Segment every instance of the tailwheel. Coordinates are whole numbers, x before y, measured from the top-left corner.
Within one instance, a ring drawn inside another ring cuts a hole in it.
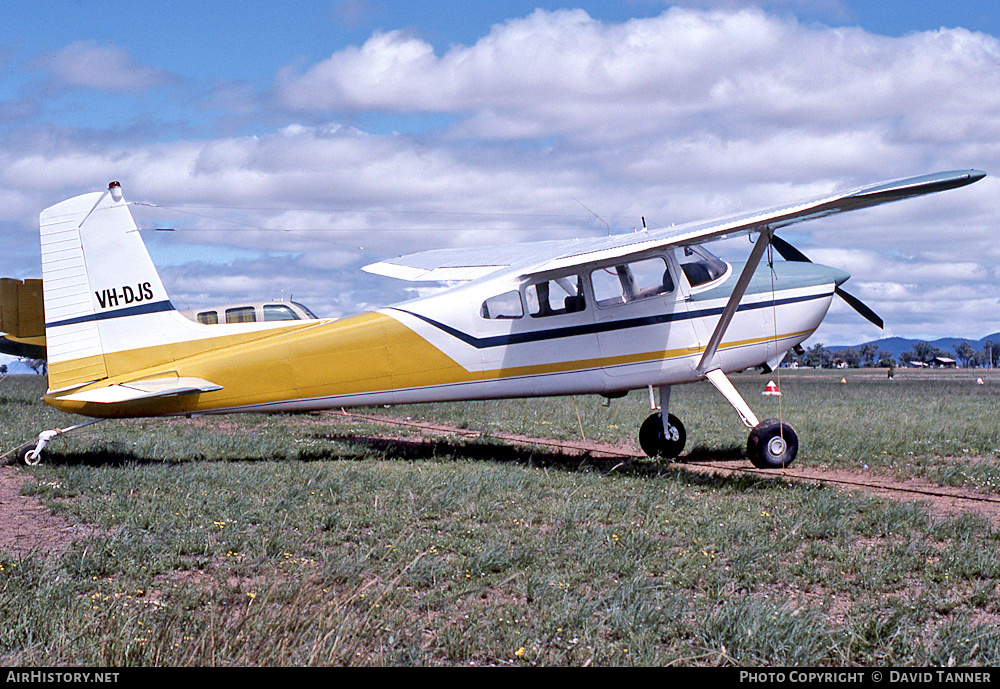
[[[777,419],[766,419],[752,429],[748,440],[747,449],[748,458],[755,467],[763,469],[769,469],[786,467],[791,464],[797,454],[798,444],[797,435],[791,426]]]
[[[657,456],[670,459],[677,457],[683,449],[686,441],[686,434],[683,424],[672,414],[668,413],[666,429],[664,425],[661,412],[652,413],[642,424],[639,433],[639,444],[647,456],[653,457]]]
[[[34,453],[36,447],[35,443],[30,443],[17,448],[15,456],[15,463],[20,465],[35,466],[40,462],[41,457],[41,453]]]

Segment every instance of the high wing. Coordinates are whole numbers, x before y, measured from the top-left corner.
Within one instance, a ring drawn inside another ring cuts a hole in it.
[[[736,235],[777,229],[808,220],[968,185],[984,177],[985,173],[975,170],[964,170],[938,173],[873,184],[855,190],[761,211],[752,212],[704,222],[694,222],[668,228],[596,238],[525,243],[498,247],[475,247],[427,251],[378,262],[362,267],[367,272],[412,281],[470,281],[503,271],[516,270],[523,277],[590,263],[629,256],[650,250],[700,243]]]

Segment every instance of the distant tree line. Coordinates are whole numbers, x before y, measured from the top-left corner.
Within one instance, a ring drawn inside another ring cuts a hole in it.
[[[36,373],[47,374],[47,359],[38,359],[22,357],[19,359]]]
[[[26,366],[37,374],[47,374],[47,363],[46,359],[35,359],[24,357],[18,357],[17,362]],[[6,365],[0,365],[0,375],[6,374],[13,371]]]
[[[928,342],[919,341],[895,358],[891,352],[880,349],[874,342],[833,352],[819,342],[801,353],[789,352],[784,362],[785,366],[794,364],[816,368],[831,368],[839,365],[853,368],[905,366],[915,362],[931,365],[938,357],[953,358],[959,368],[995,368],[1000,366],[1000,343],[987,340],[981,350],[976,350],[967,342],[963,342],[956,346],[954,353],[940,348]]]

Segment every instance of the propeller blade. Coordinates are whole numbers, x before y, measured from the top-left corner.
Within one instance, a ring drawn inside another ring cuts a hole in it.
[[[839,287],[837,287],[834,292],[839,296],[849,305],[863,317],[870,322],[875,325],[880,329],[884,329],[884,324],[881,318],[865,304]]]
[[[834,292],[864,318],[879,328],[884,330],[884,322],[875,312],[857,298],[837,286]],[[771,244],[779,254],[787,261],[802,262],[813,262],[793,245],[772,234]]]
[[[775,249],[785,260],[799,262],[813,262],[792,245],[776,236],[772,234],[770,243]]]

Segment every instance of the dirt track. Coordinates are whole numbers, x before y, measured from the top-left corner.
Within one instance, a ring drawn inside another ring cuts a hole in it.
[[[901,480],[887,475],[872,474],[865,470],[856,472],[795,464],[783,470],[757,470],[746,460],[732,461],[700,461],[682,457],[679,463],[689,470],[720,474],[750,473],[761,476],[779,477],[785,480],[822,484],[840,489],[860,492],[894,500],[925,503],[930,510],[937,514],[976,513],[1000,525],[1000,496],[968,488],[941,486],[927,481],[916,479]],[[491,437],[521,445],[539,445],[573,455],[610,456],[624,459],[638,457],[643,453],[631,446],[608,445],[587,441],[572,441],[507,434],[491,433]],[[443,435],[478,437],[477,432],[441,424],[433,424],[389,417],[360,414],[343,414],[345,419],[398,425],[419,431],[427,438]]]
[[[75,539],[87,533],[89,529],[53,513],[32,496],[22,495],[20,491],[25,482],[32,480],[24,471],[14,466],[0,466],[0,516],[3,526],[0,530],[0,552],[18,557],[33,554],[44,554],[63,550]]]
[[[932,512],[942,515],[976,513],[1000,525],[1000,496],[971,489],[940,486],[916,479],[902,480],[868,473],[818,468],[799,464],[783,470],[756,470],[745,461],[686,461],[682,458],[681,463],[685,469],[720,474],[750,473],[793,481],[816,483],[900,501],[923,502]],[[0,466],[0,519],[4,525],[0,532],[0,551],[14,556],[60,552],[76,539],[90,532],[89,528],[52,513],[35,497],[21,494],[22,485],[33,479],[21,468],[16,466]],[[613,457],[625,461],[639,455],[631,446],[614,446],[584,441],[571,441],[492,433],[490,437],[517,445],[545,447],[547,451],[574,456]],[[412,431],[418,431],[418,438],[428,442],[447,436],[478,437],[477,432],[440,424],[432,424],[388,417],[372,417],[361,414],[330,414],[355,427],[361,425],[370,436],[377,429],[370,424],[403,426],[410,432],[405,438],[413,443]],[[378,430],[385,440],[392,441],[393,434]]]

